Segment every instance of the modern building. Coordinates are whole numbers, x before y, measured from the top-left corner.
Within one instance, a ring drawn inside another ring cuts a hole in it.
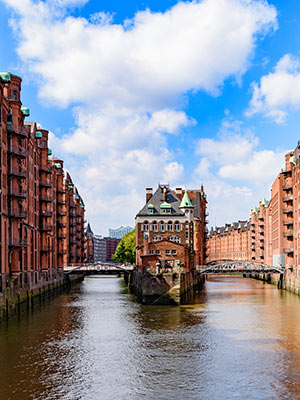
[[[115,229],[109,229],[109,237],[113,238],[120,239],[126,234],[132,231],[134,229],[129,226],[124,227],[124,226],[119,227],[121,228]]]
[[[110,261],[112,260],[112,256],[115,252],[118,244],[120,241],[120,239],[118,239],[107,237],[103,237],[100,235],[94,235],[94,261],[97,262],[101,262]]]
[[[0,294],[6,293],[12,288],[19,288],[29,290],[37,288],[49,283],[62,279],[64,266],[71,263],[84,263],[84,203],[69,174],[63,170],[63,161],[52,156],[52,152],[48,145],[48,131],[39,127],[35,122],[28,122],[24,119],[31,114],[27,107],[22,107],[21,98],[21,78],[11,73],[0,73],[0,262]]]
[[[152,188],[146,188],[146,201],[144,206],[139,212],[136,217],[136,236],[137,254],[136,259],[137,267],[140,271],[149,270],[155,270],[157,263],[162,267],[168,266],[172,268],[178,266],[183,266],[188,273],[197,266],[205,263],[206,255],[205,241],[206,235],[206,197],[203,187],[199,190],[182,190],[182,188],[177,188],[173,190],[167,185],[159,185],[157,189],[154,193]]]

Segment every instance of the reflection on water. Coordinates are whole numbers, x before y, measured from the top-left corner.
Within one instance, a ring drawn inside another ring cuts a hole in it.
[[[145,399],[149,400],[180,399],[300,399],[300,297],[278,290],[273,286],[249,279],[218,277],[209,279],[193,305],[178,307],[150,307],[137,304],[131,295],[124,293],[121,279],[110,278],[89,278],[81,285],[68,294],[63,295],[35,309],[33,314],[11,321],[8,326],[0,326],[0,373],[1,381],[0,400],[17,399],[55,399],[86,400]]]

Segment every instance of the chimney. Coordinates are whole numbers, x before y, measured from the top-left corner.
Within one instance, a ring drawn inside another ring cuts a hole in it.
[[[175,191],[176,196],[181,200],[182,200],[182,188],[176,188]]]
[[[146,188],[146,202],[148,202],[152,196],[153,194],[153,189],[151,188]]]
[[[167,189],[165,186],[163,189],[163,200],[166,201]]]

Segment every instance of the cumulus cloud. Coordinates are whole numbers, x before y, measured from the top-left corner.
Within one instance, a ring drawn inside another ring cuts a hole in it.
[[[252,98],[250,102],[249,108],[246,113],[249,116],[259,113],[275,121],[276,123],[281,124],[285,122],[289,110],[300,109],[300,60],[289,54],[287,54],[282,57],[275,67],[273,72],[271,72],[261,78],[259,83],[253,83],[253,89]]]
[[[100,11],[89,18],[71,16],[67,11],[68,7],[83,5],[86,0],[1,0],[15,12],[12,25],[19,40],[18,54],[39,86],[39,95],[43,102],[63,107],[72,107],[75,119],[75,129],[59,138],[51,136],[54,150],[66,160],[86,200],[88,212],[96,223],[96,229],[103,232],[108,223],[127,224],[144,200],[144,186],[156,185],[159,180],[167,179],[173,185],[179,178],[184,179],[184,167],[174,159],[175,154],[168,149],[166,134],[176,134],[195,122],[184,110],[187,93],[202,90],[214,96],[219,94],[226,79],[240,79],[249,66],[256,44],[257,39],[276,27],[276,9],[263,0],[224,0],[182,1],[164,12],[139,11],[131,20],[127,20],[122,24],[114,24],[112,15]]]
[[[216,139],[200,139],[197,144],[196,151],[200,158],[198,166],[195,171],[194,181],[203,181],[208,196],[210,213],[215,217],[209,221],[211,225],[219,225],[243,218],[248,220],[250,209],[264,197],[269,198],[271,185],[279,172],[284,163],[284,154],[287,152],[280,149],[273,151],[260,148],[258,138],[239,121],[232,121],[228,115],[223,122]],[[224,207],[226,207],[226,215],[224,215]]]

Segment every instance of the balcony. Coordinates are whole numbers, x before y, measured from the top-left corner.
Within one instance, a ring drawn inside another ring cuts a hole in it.
[[[46,252],[51,252],[52,251],[52,247],[50,246],[41,246],[40,251],[45,253]]]
[[[23,209],[19,209],[15,208],[15,209],[10,210],[9,215],[9,217],[14,218],[18,218],[23,219],[27,218],[27,211],[26,211]]]
[[[259,218],[259,221],[264,221],[264,217],[263,216],[259,216],[258,220]]]
[[[63,255],[67,253],[67,250],[58,249],[58,253],[57,251],[58,255]]]
[[[284,219],[283,221],[283,225],[287,226],[292,225],[293,225],[293,219],[291,218],[289,219]]]
[[[52,196],[51,196],[44,194],[40,194],[40,198],[39,196],[40,201],[47,202],[52,202],[53,200]]]
[[[25,199],[27,196],[27,192],[23,190],[21,190],[17,188],[13,188],[13,189],[9,191],[8,195],[12,197],[15,197]]]
[[[293,195],[286,195],[288,196],[283,196],[283,202],[292,202],[293,200]]]
[[[251,251],[255,251],[255,246],[252,246],[251,249]]]
[[[287,179],[283,184],[282,188],[284,189],[282,190],[289,191],[287,190],[292,190],[293,186],[292,180],[291,179]]]
[[[52,211],[48,211],[48,210],[46,211],[42,211],[40,212],[40,216],[43,217],[47,218],[52,217]]]
[[[260,243],[259,247],[260,249],[264,249],[264,243]]]
[[[292,231],[285,232],[284,231],[283,236],[287,238],[292,238],[293,236],[293,231],[291,230]]]
[[[21,146],[18,146],[14,145],[13,147],[12,145],[8,151],[8,153],[12,156],[16,156],[22,158],[26,158],[27,154],[27,150]]]
[[[46,173],[47,174],[52,174],[52,167],[46,166],[44,165],[43,167],[43,165],[39,167],[39,171],[42,172]]]
[[[251,232],[255,232],[255,228],[251,228],[250,230]]]
[[[261,229],[259,232],[260,235],[264,235],[265,231],[264,233],[264,229]]]
[[[9,170],[9,174],[10,176],[14,176],[22,178],[26,178],[27,176],[27,171],[23,168],[14,167],[10,167]]]
[[[289,214],[293,213],[293,207],[291,206],[285,206],[283,209],[283,213],[285,214]]]
[[[7,125],[7,131],[8,133],[13,135],[13,134],[18,136],[22,138],[26,138],[28,134],[27,131],[18,129],[16,125],[15,125],[11,122],[7,122],[6,127]]]
[[[25,240],[13,238],[9,242],[9,247],[15,248],[19,248],[26,247],[27,245],[27,240]]]
[[[283,251],[285,254],[289,254],[294,252],[294,251],[293,247],[289,247],[291,248],[284,248]]]
[[[48,180],[44,178],[41,178],[39,182],[40,187],[45,187],[50,188],[52,187],[52,183]]]

